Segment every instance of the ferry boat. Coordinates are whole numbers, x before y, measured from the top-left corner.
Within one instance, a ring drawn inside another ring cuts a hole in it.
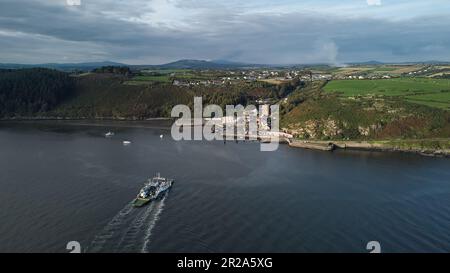
[[[140,191],[136,198],[133,202],[133,207],[141,207],[154,200],[162,196],[165,192],[169,190],[174,182],[174,180],[161,177],[159,173],[154,177],[148,180],[144,187]]]

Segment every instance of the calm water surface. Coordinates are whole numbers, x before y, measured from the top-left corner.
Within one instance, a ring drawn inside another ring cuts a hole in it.
[[[151,128],[139,128],[140,123],[134,123],[132,128],[123,127],[124,123],[98,123],[88,126],[64,122],[15,123],[3,122],[0,126],[0,252],[65,252],[68,241],[80,241],[83,251],[92,252],[367,252],[366,245],[368,241],[380,241],[383,252],[450,252],[450,159],[430,158],[407,154],[339,151],[333,153],[290,148],[283,145],[275,152],[260,152],[257,142],[176,142],[171,139],[169,130],[159,123],[151,123]],[[133,208],[129,205],[147,178],[157,173],[176,179],[173,189],[160,200],[140,209]],[[105,138],[104,133],[111,130],[117,133],[112,139]],[[131,146],[122,146],[123,139],[132,141]]]

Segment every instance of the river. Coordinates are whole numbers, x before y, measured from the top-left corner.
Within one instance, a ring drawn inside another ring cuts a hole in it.
[[[445,158],[430,158],[411,154],[353,151],[338,151],[330,152],[296,149],[283,145],[275,152],[260,152],[259,142],[187,141],[174,141],[170,136],[170,129],[165,122],[70,122],[42,121],[38,122],[0,122],[0,252],[68,252],[65,247],[70,240],[79,242],[83,252],[368,252],[366,246],[369,241],[379,241],[382,252],[450,252],[450,160]],[[143,208],[133,208],[130,204],[146,179],[159,172],[163,176],[175,179],[175,184],[163,198]],[[115,131],[115,136],[110,138],[103,137],[107,131]],[[132,145],[124,146],[123,140],[130,140]]]

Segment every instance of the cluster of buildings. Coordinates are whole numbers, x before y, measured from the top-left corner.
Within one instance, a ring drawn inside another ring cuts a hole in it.
[[[245,134],[248,134],[250,130],[250,124],[254,124],[257,125],[257,131],[267,131],[271,129],[270,118],[270,104],[263,104],[265,105],[260,105],[259,110],[255,108],[253,109],[247,109],[243,110],[242,115],[225,116],[221,117],[213,118],[205,118],[204,121],[213,121],[219,127],[219,131],[221,131],[228,126],[236,126],[243,125],[245,128]]]
[[[379,75],[373,74],[375,75],[341,75],[335,76],[332,78],[337,80],[346,79],[355,79],[360,80],[373,79],[371,80],[378,79],[389,79],[393,77],[390,75]]]
[[[331,74],[320,74],[310,73],[303,70],[284,70],[276,71],[278,70],[272,71],[267,70],[257,71],[252,70],[247,72],[243,71],[242,73],[247,73],[249,77],[260,80],[267,79],[271,79],[283,81],[284,80],[291,80],[297,78],[304,80],[309,80],[312,78],[314,80],[331,78]]]
[[[172,84],[175,86],[188,86],[186,87],[193,86],[198,86],[202,85],[206,86],[217,85],[222,85],[226,83],[222,80],[217,80],[213,79],[209,80],[180,80],[176,79],[172,81]]]
[[[192,78],[188,79],[177,79],[175,74],[171,75],[174,79],[171,83],[176,86],[194,86],[203,85],[205,86],[230,84],[242,82],[252,82],[262,80],[273,80],[281,82],[296,79],[307,81],[314,80],[332,80],[332,74],[315,73],[311,73],[301,70],[232,70],[234,71],[226,70],[224,71],[219,71],[218,76],[213,76],[208,80]]]
[[[409,72],[408,74],[409,76],[413,76],[419,74],[427,73],[429,70],[430,69],[423,69],[425,70],[413,71]]]

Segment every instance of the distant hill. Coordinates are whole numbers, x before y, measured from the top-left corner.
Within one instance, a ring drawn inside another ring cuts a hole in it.
[[[381,65],[386,64],[386,63],[374,60],[370,60],[370,61],[361,62],[357,62],[349,63],[347,64],[354,65]]]
[[[76,70],[89,71],[102,67],[111,66],[127,66],[133,69],[228,69],[239,68],[258,67],[269,66],[267,65],[262,65],[241,63],[221,60],[213,61],[185,59],[159,65],[128,65],[126,64],[108,61],[100,62],[74,63],[57,63],[35,64],[16,64],[10,63],[0,64],[0,69],[40,68],[47,68],[65,71],[72,71]]]
[[[221,68],[228,67],[229,65],[217,63],[212,62],[203,60],[191,60],[187,59],[185,60],[181,60],[161,65],[157,65],[152,67],[156,67],[168,69],[198,69],[217,68]]]
[[[76,70],[89,71],[98,68],[106,66],[127,66],[123,64],[115,62],[105,61],[103,62],[97,62],[75,63],[56,63],[34,64],[12,64],[10,63],[0,64],[0,69],[9,69],[32,68],[46,68],[59,70],[64,71],[72,71]]]
[[[185,60],[180,60],[173,62],[165,64],[158,65],[154,65],[132,66],[133,67],[147,68],[158,69],[226,69],[241,68],[256,67],[269,66],[267,65],[251,64],[235,62],[222,60],[217,60],[209,61],[203,60],[183,59]]]
[[[223,60],[213,60],[209,61],[205,60],[185,59],[158,65],[130,65],[111,61],[76,63],[56,63],[34,64],[30,64],[0,63],[0,69],[40,68],[46,68],[69,72],[78,70],[83,71],[91,71],[98,68],[109,66],[129,66],[132,70],[147,69],[232,69],[255,68],[285,68],[290,67],[302,69],[306,67],[319,66],[329,66],[329,64],[300,64],[280,65],[258,64],[253,64]],[[449,62],[445,61],[408,62],[390,63],[372,60],[365,62],[358,62],[348,63],[348,65],[375,65],[398,64],[449,64]]]

